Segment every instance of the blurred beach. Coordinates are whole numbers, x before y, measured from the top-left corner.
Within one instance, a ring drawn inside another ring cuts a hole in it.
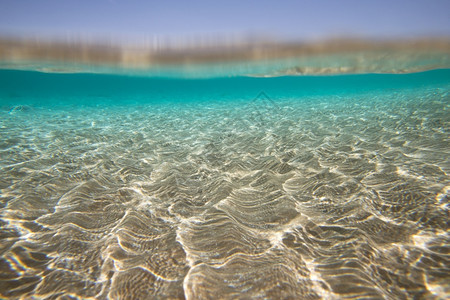
[[[443,38],[403,40],[382,40],[342,39],[295,42],[229,38],[224,40],[218,37],[214,39],[199,38],[190,40],[169,40],[137,45],[114,43],[97,43],[80,40],[76,41],[54,41],[43,39],[0,39],[0,68],[8,69],[37,70],[47,72],[85,72],[124,73],[154,76],[169,76],[172,69],[178,75],[183,74],[187,77],[228,76],[242,75],[247,76],[266,76],[340,74],[383,73],[409,73],[450,67],[450,39]]]

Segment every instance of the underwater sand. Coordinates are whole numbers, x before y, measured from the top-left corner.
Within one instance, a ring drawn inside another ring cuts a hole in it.
[[[0,297],[10,299],[348,299],[442,299],[450,297],[449,223],[450,164],[449,160],[450,70],[437,70],[419,74],[260,78],[167,79],[85,74],[52,74],[3,70],[0,74],[3,83],[0,92]]]

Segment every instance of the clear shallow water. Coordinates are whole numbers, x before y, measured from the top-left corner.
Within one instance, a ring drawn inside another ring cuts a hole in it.
[[[402,75],[351,75],[312,77],[178,79],[86,74],[54,74],[2,70],[0,74],[0,169],[1,208],[0,297],[14,299],[108,299],[188,298],[194,299],[237,298],[299,299],[336,298],[404,299],[409,298],[443,299],[450,295],[449,280],[449,145],[450,69]]]

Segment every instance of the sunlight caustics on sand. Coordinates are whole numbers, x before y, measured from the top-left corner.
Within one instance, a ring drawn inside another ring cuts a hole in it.
[[[450,178],[449,149],[450,69],[409,74],[376,74],[258,78],[234,76],[190,79],[106,74],[61,74],[6,70],[0,71],[0,278],[0,297],[10,299],[218,299],[444,299],[450,296],[449,275],[448,234]]]

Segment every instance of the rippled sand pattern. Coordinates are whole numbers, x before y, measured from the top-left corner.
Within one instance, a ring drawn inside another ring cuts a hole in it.
[[[138,106],[27,108],[4,109],[0,112],[1,200],[0,239],[0,297],[12,299],[149,299],[153,297],[175,299],[220,299],[224,298],[257,299],[423,299],[442,299],[450,296],[449,233],[449,89],[428,89],[347,96],[324,96],[284,99],[242,101],[232,105],[220,102],[169,105],[153,104]]]

